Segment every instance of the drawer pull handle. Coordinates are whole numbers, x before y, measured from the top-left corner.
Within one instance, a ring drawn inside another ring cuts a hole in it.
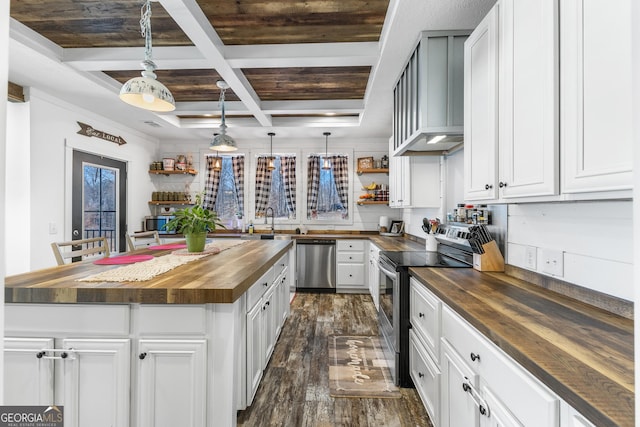
[[[479,411],[481,415],[485,416],[487,412],[484,406],[482,405],[479,406]]]
[[[507,183],[505,182],[500,182],[499,184],[499,188],[502,188],[507,187]]]
[[[146,352],[142,352],[144,353],[140,353],[138,357],[139,357],[140,360],[144,360],[146,358],[147,354]]]
[[[470,391],[470,387],[466,382],[462,384],[463,391],[465,392],[469,392]]]
[[[424,376],[424,374],[420,372],[418,372],[418,374],[419,378],[423,378]]]
[[[39,360],[40,359],[47,354],[45,353],[47,352],[41,351],[36,354],[36,356]]]
[[[425,318],[424,313],[419,313],[419,317],[422,318],[424,318],[424,316]]]
[[[485,186],[485,190],[488,190],[493,188],[493,185],[487,184]]]
[[[480,355],[476,354],[472,352],[471,354],[470,352],[470,357],[473,362],[480,360]]]

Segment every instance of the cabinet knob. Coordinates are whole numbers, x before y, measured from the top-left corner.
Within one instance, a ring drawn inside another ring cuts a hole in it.
[[[62,352],[60,356],[62,359],[66,359],[68,357],[68,353],[66,352]]]
[[[487,414],[486,408],[482,405],[479,406],[479,411],[482,416],[483,414],[483,416]]]
[[[485,186],[485,190],[488,190],[493,188],[493,185],[487,184]]]
[[[462,384],[463,391],[465,392],[469,392],[470,391],[470,387],[466,382]]]
[[[473,362],[478,361],[476,360],[480,360],[480,355],[478,354],[476,354],[472,352],[471,354],[470,352],[470,357]]]
[[[423,378],[424,376],[424,374],[420,372],[418,372],[418,374],[419,378]]]
[[[146,352],[142,352],[144,353],[140,353],[138,357],[139,357],[140,360],[144,360],[146,358],[147,354]]]
[[[268,301],[264,304],[267,306],[271,305],[270,304],[270,301]]]
[[[264,282],[263,285],[263,286],[268,287],[268,282]]]
[[[507,183],[505,182],[500,182],[499,184],[499,188],[502,188],[507,187]]]
[[[349,277],[353,277],[353,275],[351,274],[349,274]]]
[[[353,259],[350,255],[349,258],[351,261]]]
[[[47,353],[43,351],[41,351],[37,353],[36,356],[39,360],[40,359]]]
[[[424,318],[424,313],[419,313],[419,317],[422,318]]]

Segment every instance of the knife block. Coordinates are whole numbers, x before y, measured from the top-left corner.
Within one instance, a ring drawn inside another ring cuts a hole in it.
[[[473,254],[473,268],[480,271],[504,272],[504,259],[495,241],[495,240],[482,245],[484,252],[483,254]]]

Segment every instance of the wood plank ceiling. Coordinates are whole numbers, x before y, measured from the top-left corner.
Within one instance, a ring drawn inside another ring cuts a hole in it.
[[[307,117],[321,114],[351,116],[359,114],[352,101],[346,109],[337,108],[346,100],[360,100],[362,105],[373,62],[371,58],[341,61],[341,48],[351,52],[358,51],[360,43],[374,52],[370,45],[378,42],[390,0],[161,0],[152,4],[152,34],[158,79],[172,91],[178,106],[174,116],[192,119],[205,116],[217,102],[220,95],[215,81],[223,78],[232,86],[226,93],[226,101],[241,101],[233,108],[226,108],[229,115],[254,117],[260,125],[271,125],[271,117]],[[141,0],[11,0],[11,17],[53,42],[80,60],[68,64],[89,71],[100,71],[115,84],[119,85],[140,73],[132,58],[142,60],[144,43],[139,26]],[[308,109],[308,102],[298,112],[293,104],[269,112],[264,101],[322,101],[327,105],[326,109]],[[104,52],[116,52],[111,56],[126,57],[127,61],[97,61],[95,65],[87,64],[87,58],[109,58]],[[296,59],[290,50],[299,56],[301,52],[309,52],[307,58]],[[189,108],[180,110],[180,103],[189,103]],[[278,61],[270,62],[270,57],[279,55]],[[323,64],[324,57],[332,59]],[[136,47],[135,53],[126,53]]]

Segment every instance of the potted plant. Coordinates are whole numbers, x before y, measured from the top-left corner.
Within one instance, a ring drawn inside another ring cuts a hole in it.
[[[220,221],[216,213],[207,209],[202,206],[202,197],[199,193],[196,197],[196,202],[194,206],[185,208],[175,212],[175,216],[164,226],[168,230],[176,230],[176,232],[181,233],[185,236],[188,252],[203,252],[207,234],[207,232],[216,230],[216,225],[225,228]]]

